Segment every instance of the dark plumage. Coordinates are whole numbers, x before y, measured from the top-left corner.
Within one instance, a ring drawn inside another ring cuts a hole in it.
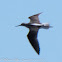
[[[39,54],[40,48],[39,49],[39,44],[37,38],[38,28],[37,27],[33,27],[37,30],[30,30],[27,36],[29,40],[29,41],[36,52]]]
[[[29,23],[23,23],[17,26],[24,26],[28,28],[29,28],[29,32],[27,36],[29,41],[36,52],[39,54],[40,50],[40,49],[37,37],[38,32],[39,28],[49,29],[47,28],[52,27],[48,25],[50,24],[46,23],[40,23],[38,16],[42,13],[40,13],[29,17],[30,21]]]

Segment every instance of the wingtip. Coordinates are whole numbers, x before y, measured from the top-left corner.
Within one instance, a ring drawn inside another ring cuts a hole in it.
[[[41,13],[35,14],[38,15],[39,17],[39,15],[43,13],[44,12],[39,12]]]
[[[39,51],[37,54],[40,55]]]
[[[43,13],[44,12],[41,12],[37,14],[39,14],[39,15]]]
[[[29,19],[33,16],[38,16],[44,12],[40,12],[40,13],[33,15],[27,18],[29,18]]]
[[[40,54],[40,49],[37,51],[36,51],[39,56]]]

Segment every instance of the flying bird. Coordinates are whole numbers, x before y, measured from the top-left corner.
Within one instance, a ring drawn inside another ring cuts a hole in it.
[[[39,43],[37,38],[38,30],[41,28],[48,29],[53,26],[48,25],[50,24],[48,23],[40,23],[39,18],[38,16],[42,13],[37,13],[39,14],[36,14],[27,18],[31,19],[30,20],[30,22],[28,23],[23,23],[17,26],[24,26],[28,28],[29,28],[29,34],[28,32],[27,37],[30,43],[34,49],[37,53],[39,56],[40,50]]]

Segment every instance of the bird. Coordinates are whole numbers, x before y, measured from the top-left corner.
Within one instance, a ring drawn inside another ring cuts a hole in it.
[[[40,54],[40,48],[39,43],[37,38],[38,32],[40,28],[47,29],[48,29],[53,26],[49,26],[51,25],[48,23],[40,23],[39,19],[39,15],[42,13],[44,12],[42,12],[37,14],[36,14],[29,17],[27,17],[31,20],[30,21],[29,23],[23,23],[17,26],[24,26],[28,28],[29,28],[29,34],[28,32],[27,37],[31,45],[38,55]]]

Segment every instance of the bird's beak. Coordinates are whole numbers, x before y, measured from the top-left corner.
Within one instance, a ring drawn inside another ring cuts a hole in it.
[[[20,25],[22,24],[15,26],[16,27],[22,26]]]

